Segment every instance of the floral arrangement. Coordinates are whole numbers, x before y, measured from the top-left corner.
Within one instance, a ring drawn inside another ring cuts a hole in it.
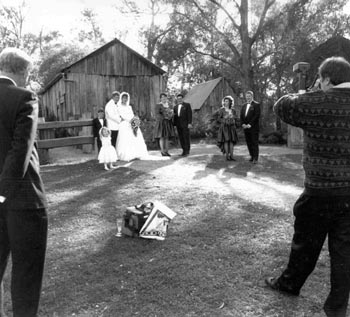
[[[139,117],[138,116],[134,116],[131,120],[132,121],[130,121],[133,132],[135,136],[137,136],[137,132],[141,124],[141,121]]]
[[[173,114],[174,114],[173,109],[172,109],[169,107],[164,107],[163,112],[164,119],[170,120],[171,118],[172,120]]]
[[[234,125],[235,123],[235,116],[234,112],[230,109],[229,111],[225,111],[224,116],[223,114],[223,118],[224,124],[230,125]]]

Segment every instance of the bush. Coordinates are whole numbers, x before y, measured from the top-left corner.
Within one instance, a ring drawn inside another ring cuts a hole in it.
[[[263,135],[262,136],[259,141],[263,144],[286,144],[287,142],[287,140],[285,136],[282,132],[278,131],[274,131]]]
[[[159,148],[158,144],[159,143],[154,140],[153,139],[153,132],[155,124],[155,120],[153,119],[151,119],[141,118],[141,128],[148,150],[155,150]]]

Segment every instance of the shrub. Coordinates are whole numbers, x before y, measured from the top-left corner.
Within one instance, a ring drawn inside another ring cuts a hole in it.
[[[287,142],[287,140],[285,136],[282,132],[278,131],[274,131],[263,135],[262,136],[259,141],[263,144],[286,144]]]

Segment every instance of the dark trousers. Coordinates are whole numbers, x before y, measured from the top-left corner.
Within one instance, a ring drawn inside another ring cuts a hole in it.
[[[47,238],[47,229],[48,223],[46,209],[22,210],[7,210],[5,203],[0,205],[0,282],[2,281],[9,257],[11,253],[12,263],[11,290],[13,317],[28,317],[37,316],[39,304],[45,258]]]
[[[116,146],[116,145],[118,134],[119,131],[117,130],[111,130],[111,143],[115,148]]]
[[[177,127],[178,135],[180,143],[182,149],[184,154],[189,154],[190,152],[190,131],[188,127]]]
[[[99,153],[102,146],[102,143],[100,138],[98,136],[96,139],[97,148],[97,152]]]
[[[248,149],[250,155],[253,160],[258,160],[259,154],[259,130],[258,130],[250,128],[248,129],[244,129],[244,131],[246,142]]]
[[[296,202],[294,208],[295,223],[294,224],[294,233],[289,261],[287,268],[282,274],[279,279],[279,283],[283,286],[298,291],[303,285],[306,280],[313,270],[315,266],[325,240],[328,234],[328,245],[331,263],[331,289],[324,306],[327,317],[345,317],[349,298],[350,286],[350,197],[316,197],[302,194]]]

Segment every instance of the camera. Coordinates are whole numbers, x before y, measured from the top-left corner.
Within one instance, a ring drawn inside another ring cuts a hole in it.
[[[298,83],[299,88],[299,92],[305,92],[306,90],[306,84],[307,74],[310,68],[310,64],[306,62],[300,62],[293,65],[293,72],[297,74],[299,85]]]

